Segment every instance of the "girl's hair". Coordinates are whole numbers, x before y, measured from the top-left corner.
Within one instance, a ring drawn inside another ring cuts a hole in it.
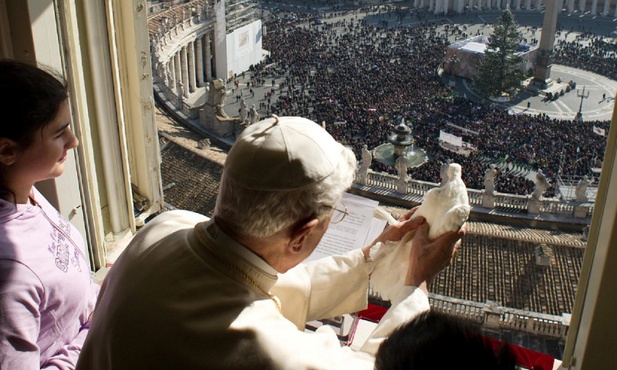
[[[0,137],[12,139],[23,148],[27,147],[33,140],[35,133],[51,122],[56,116],[62,103],[68,98],[67,87],[65,81],[55,73],[41,69],[29,64],[11,60],[0,60],[0,110],[2,114],[2,121],[0,125]]]
[[[490,341],[482,336],[479,326],[463,319],[431,310],[420,314],[410,321],[396,329],[380,346],[376,355],[375,370],[446,369],[469,368],[477,370],[513,370],[517,368],[515,355],[511,348],[508,344]]]

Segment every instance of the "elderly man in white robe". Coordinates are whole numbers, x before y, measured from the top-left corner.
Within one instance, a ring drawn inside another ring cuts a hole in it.
[[[393,329],[429,308],[428,289],[431,279],[449,262],[464,230],[449,232],[434,240],[427,238],[428,227],[422,218],[412,218],[413,210],[385,229],[373,244],[349,253],[302,264],[316,247],[329,225],[345,216],[346,210],[340,202],[343,192],[352,184],[356,163],[354,154],[336,141],[318,124],[300,117],[272,117],[250,126],[238,137],[226,160],[213,219],[186,211],[170,211],[156,217],[139,232],[111,269],[103,285],[88,336],[76,369],[338,369],[373,369],[376,349]],[[379,261],[371,261],[371,245],[398,240],[412,230],[416,231],[409,254],[409,266],[404,282],[393,295],[391,307],[359,352],[341,345],[333,331],[304,332],[306,321],[359,311],[367,307],[369,276]]]

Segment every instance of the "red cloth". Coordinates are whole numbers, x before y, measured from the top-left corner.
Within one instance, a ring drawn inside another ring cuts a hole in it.
[[[552,356],[508,343],[507,343],[514,354],[517,362],[519,365],[527,369],[534,370],[553,370],[554,360],[555,360]],[[484,336],[484,340],[492,345],[495,350],[499,349],[505,342]]]
[[[359,312],[359,318],[374,322],[379,322],[385,313],[387,312],[388,308],[381,306],[369,303],[367,309]]]

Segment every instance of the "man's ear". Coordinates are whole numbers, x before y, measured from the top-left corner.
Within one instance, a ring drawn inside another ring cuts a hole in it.
[[[17,159],[18,147],[17,143],[10,139],[6,138],[0,138],[0,164],[5,166],[9,166],[13,164]]]
[[[318,225],[320,221],[316,218],[312,218],[307,221],[302,221],[297,227],[293,229],[291,238],[288,249],[292,253],[297,253],[301,251],[303,247],[303,244],[310,232]]]

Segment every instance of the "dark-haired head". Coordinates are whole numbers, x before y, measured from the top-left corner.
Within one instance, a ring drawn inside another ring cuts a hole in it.
[[[491,345],[482,338],[478,328],[464,322],[457,318],[434,311],[427,311],[394,331],[390,337],[381,344],[377,354],[375,366],[375,370],[411,370],[471,368],[481,370],[515,370],[515,357],[506,345],[495,351]]]
[[[68,97],[66,84],[60,77],[29,64],[10,60],[0,60],[0,111],[2,111],[2,122],[0,126],[0,137],[11,139],[23,148],[27,147],[32,141],[34,135],[55,118],[61,105]]]
[[[15,153],[22,153],[33,144],[37,134],[42,137],[44,128],[55,120],[62,106],[68,99],[67,87],[63,80],[58,76],[29,64],[11,60],[0,60],[0,109],[2,116],[0,124],[0,197],[17,202],[16,189],[9,185],[6,170],[14,161]]]

